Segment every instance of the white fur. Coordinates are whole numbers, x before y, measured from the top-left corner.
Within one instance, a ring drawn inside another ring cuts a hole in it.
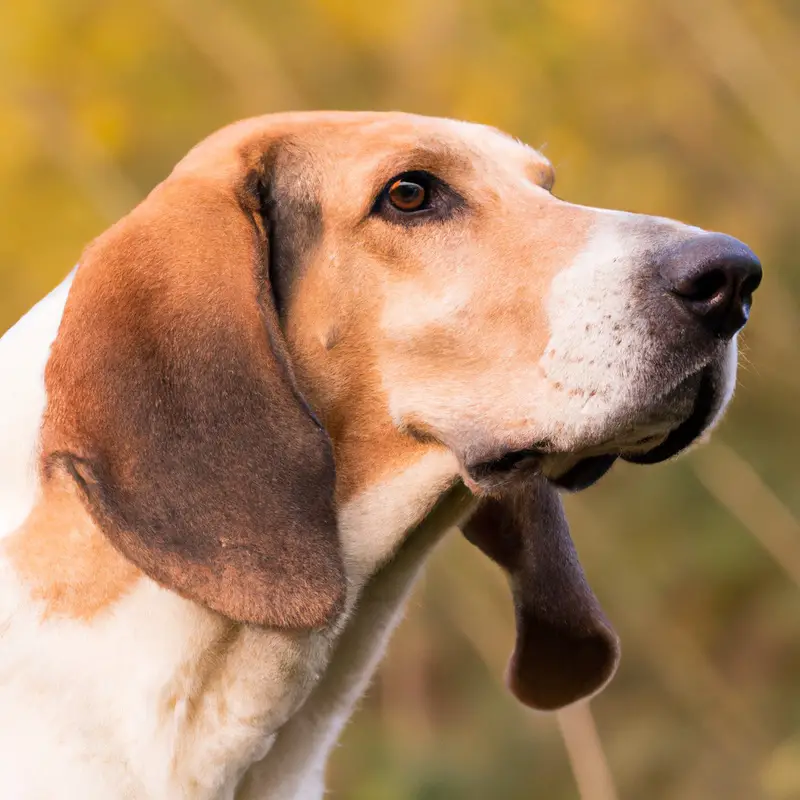
[[[2,445],[2,457],[0,461],[0,538],[17,528],[30,512],[36,495],[37,482],[35,464],[36,448],[45,401],[44,371],[51,345],[55,338],[74,271],[55,289],[35,306],[13,327],[0,338],[0,373],[5,376],[0,394],[0,441]]]
[[[596,216],[592,237],[574,263],[554,277],[547,305],[551,334],[540,362],[546,387],[540,400],[542,436],[556,443],[562,453],[612,442],[617,446],[632,443],[646,435],[665,433],[691,411],[694,397],[691,391],[680,391],[681,384],[711,362],[720,365],[724,385],[729,385],[736,375],[736,341],[723,345],[709,338],[707,347],[699,347],[693,333],[689,347],[682,340],[681,322],[670,314],[667,298],[659,297],[655,288],[643,293],[638,283],[649,263],[654,271],[659,248],[697,236],[699,229],[669,220],[592,208]],[[721,399],[723,408],[731,396],[727,391]]]

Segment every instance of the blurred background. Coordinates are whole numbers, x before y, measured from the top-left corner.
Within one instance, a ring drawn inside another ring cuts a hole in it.
[[[557,194],[572,201],[670,216],[741,237],[759,253],[768,272],[746,333],[737,399],[712,444],[673,464],[651,469],[620,466],[598,486],[567,501],[574,536],[590,581],[622,638],[624,654],[618,677],[599,698],[559,716],[535,715],[516,704],[502,685],[502,672],[514,638],[509,594],[499,571],[456,535],[437,552],[385,661],[329,765],[332,799],[663,800],[789,800],[800,797],[800,370],[797,351],[800,328],[800,4],[791,0],[447,0],[382,3],[364,0],[9,0],[0,5],[0,329],[4,330],[67,273],[88,241],[134,205],[198,139],[235,118],[279,110],[308,108],[397,109],[490,122],[543,149],[558,169]]]

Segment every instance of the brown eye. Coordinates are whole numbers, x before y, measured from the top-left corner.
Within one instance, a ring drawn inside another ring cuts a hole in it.
[[[428,192],[425,187],[415,182],[408,180],[398,179],[388,188],[388,197],[393,206],[399,210],[405,212],[412,212],[422,209],[425,205],[428,199]]]

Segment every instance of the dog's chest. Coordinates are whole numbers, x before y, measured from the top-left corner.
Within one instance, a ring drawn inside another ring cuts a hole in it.
[[[143,579],[112,611],[88,624],[56,618],[41,621],[38,607],[17,608],[12,620],[6,620],[0,652],[0,717],[16,722],[0,726],[0,795],[21,798],[48,796],[92,798],[124,797],[202,800],[230,797],[246,767],[266,755],[275,733],[299,707],[328,661],[327,638],[320,634],[297,636],[242,627],[215,616]],[[53,768],[43,772],[40,766],[44,757]]]

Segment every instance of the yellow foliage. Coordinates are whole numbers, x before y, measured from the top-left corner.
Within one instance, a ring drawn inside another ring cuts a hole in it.
[[[571,200],[672,216],[734,234],[752,244],[765,262],[766,276],[746,338],[746,361],[737,400],[718,437],[723,446],[653,470],[620,469],[598,488],[569,502],[578,545],[593,585],[623,637],[623,669],[592,707],[619,797],[653,800],[800,798],[798,727],[800,720],[800,590],[792,564],[800,562],[800,466],[800,375],[796,367],[800,326],[800,5],[780,0],[542,0],[412,0],[378,3],[373,0],[8,0],[0,9],[0,329],[9,325],[72,268],[85,244],[147,192],[191,145],[218,126],[239,117],[292,107],[391,108],[464,117],[501,127],[545,150],[558,169],[556,193]],[[525,799],[575,798],[574,777],[555,721],[521,711],[501,687],[501,668],[511,641],[511,613],[500,575],[462,542],[454,540],[438,554],[372,690],[346,734],[331,767],[332,798]],[[571,752],[578,777],[592,753]],[[604,796],[583,785],[584,800]]]

